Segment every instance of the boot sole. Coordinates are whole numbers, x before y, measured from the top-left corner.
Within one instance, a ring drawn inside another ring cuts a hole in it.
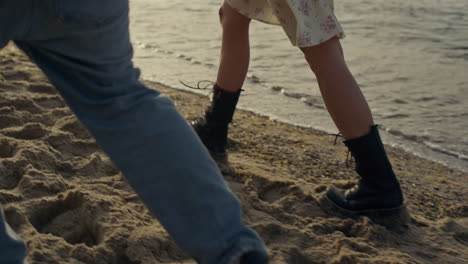
[[[325,195],[322,195],[318,201],[321,208],[328,214],[337,216],[343,218],[357,218],[361,216],[365,216],[371,219],[375,223],[384,226],[389,229],[393,231],[400,232],[404,232],[408,228],[411,218],[406,206],[404,204],[400,206],[394,208],[382,209],[366,210],[352,211],[341,207],[336,204],[332,201]]]

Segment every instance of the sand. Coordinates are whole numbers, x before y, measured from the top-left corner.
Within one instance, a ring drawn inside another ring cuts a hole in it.
[[[352,167],[345,166],[346,150],[342,143],[333,144],[334,137],[318,131],[279,123],[251,113],[239,111],[236,115],[231,130],[228,161],[219,161],[226,180],[243,205],[246,222],[260,234],[269,247],[272,263],[331,263],[335,264],[358,263],[468,263],[468,209],[467,196],[468,174],[450,169],[434,162],[413,156],[398,149],[387,147],[390,158],[401,181],[412,220],[406,230],[398,232],[390,231],[364,217],[357,219],[343,219],[326,214],[319,207],[317,201],[329,185],[350,186],[357,181]],[[28,259],[31,264],[42,263],[130,263],[195,263],[173,241],[158,222],[152,217],[122,176],[66,106],[61,98],[40,71],[12,45],[0,51],[0,201],[5,207],[6,216],[13,229],[25,240],[28,247]],[[201,116],[209,98],[168,88],[155,83],[146,82],[149,86],[162,91],[175,101],[180,111],[190,120]]]

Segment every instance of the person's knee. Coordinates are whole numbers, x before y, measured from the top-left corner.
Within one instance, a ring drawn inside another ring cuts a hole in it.
[[[305,47],[300,48],[304,55],[305,59],[309,65],[313,72],[317,73],[321,69],[326,67],[335,65],[338,63],[344,63],[343,53],[338,38],[333,38],[325,42],[315,46]]]
[[[236,10],[230,6],[226,3],[225,3],[220,7],[219,12],[219,16],[220,22],[223,27],[248,27],[250,23],[251,19],[241,14]]]

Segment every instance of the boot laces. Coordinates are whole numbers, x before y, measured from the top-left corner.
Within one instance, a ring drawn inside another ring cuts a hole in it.
[[[200,90],[206,90],[213,86],[215,84],[213,81],[207,80],[202,80],[198,81],[196,86],[194,86],[187,84],[181,80],[178,81],[184,86],[191,89]],[[192,121],[190,121],[190,123],[192,126],[196,126],[203,127],[203,123],[207,122],[206,121],[205,118],[201,117],[198,118]],[[213,93],[213,92],[212,88],[209,95]],[[209,111],[209,110],[210,109],[206,110]]]
[[[347,151],[345,163],[346,167],[350,168],[353,163],[354,159],[354,158],[351,153],[349,149]],[[340,133],[333,133],[329,135],[331,135],[335,137],[333,145],[336,145],[338,141],[338,138],[343,138],[342,134]]]
[[[204,90],[208,89],[208,88],[213,86],[215,83],[215,82],[208,80],[202,80],[198,81],[196,86],[192,86],[187,84],[180,80],[179,81],[180,83],[186,87],[191,89]]]
[[[186,87],[191,89],[200,90],[206,90],[215,85],[216,83],[210,80],[202,80],[198,81],[196,86],[192,86],[180,80],[179,81],[180,83]],[[212,88],[210,93],[214,92],[213,91]],[[243,89],[241,89],[241,91],[246,91]]]

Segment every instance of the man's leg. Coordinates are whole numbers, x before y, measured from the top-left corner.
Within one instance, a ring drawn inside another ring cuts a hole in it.
[[[266,256],[265,248],[259,237],[242,222],[240,203],[227,187],[216,165],[194,132],[169,99],[146,87],[138,81],[139,73],[131,64],[132,48],[129,40],[127,11],[104,21],[82,20],[92,18],[93,12],[103,12],[99,6],[85,7],[99,2],[87,1],[75,12],[75,1],[64,1],[61,11],[70,13],[58,14],[59,20],[54,17],[54,9],[41,6],[35,15],[39,20],[31,35],[41,36],[16,42],[40,67],[58,89],[76,115],[90,131],[102,148],[122,171],[130,184],[179,245],[201,263],[229,263],[244,252],[257,251]],[[53,38],[43,38],[44,22],[49,30],[54,29]],[[73,17],[79,11],[87,15]]]
[[[17,235],[10,227],[6,222],[1,205],[0,206],[0,264],[19,264],[23,263],[23,260],[26,255],[26,249],[24,244]]]

